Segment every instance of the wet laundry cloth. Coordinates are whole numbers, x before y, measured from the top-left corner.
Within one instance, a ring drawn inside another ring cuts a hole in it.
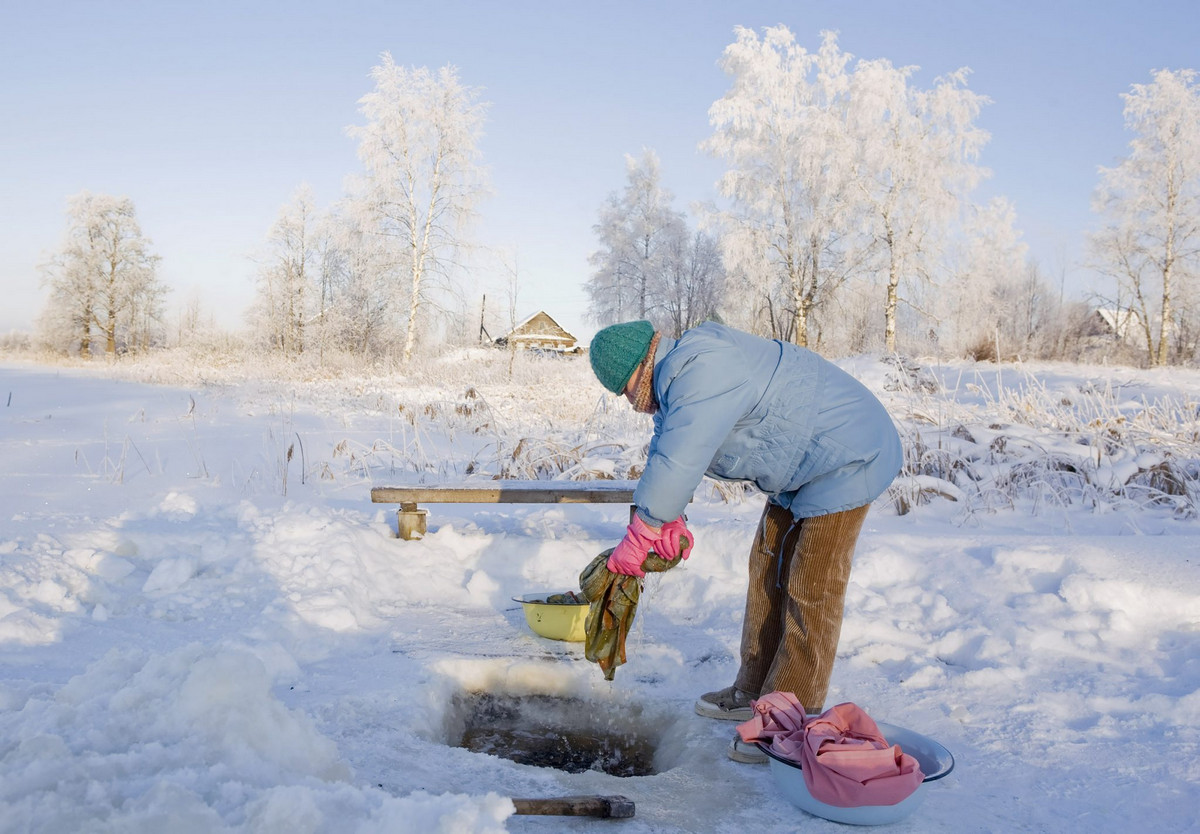
[[[639,577],[613,573],[607,569],[606,563],[614,548],[610,548],[597,556],[580,574],[580,589],[589,603],[589,611],[585,623],[585,658],[598,664],[606,680],[613,680],[616,668],[626,662],[626,639],[632,627],[640,597],[643,580]],[[680,563],[680,558],[669,560],[651,552],[641,566],[646,573],[666,571]]]
[[[818,715],[808,716],[793,693],[771,692],[752,702],[754,716],[736,728],[743,741],[768,743],[773,753],[799,764],[809,793],[817,800],[838,807],[855,807],[865,805],[894,805],[911,795],[922,783],[924,776],[915,758],[903,752],[899,745],[889,745],[870,716],[853,702],[840,704]]]

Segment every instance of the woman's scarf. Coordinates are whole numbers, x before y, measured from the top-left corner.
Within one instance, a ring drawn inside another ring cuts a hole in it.
[[[660,334],[656,331],[651,340],[646,356],[639,365],[641,371],[634,397],[633,407],[637,412],[645,414],[655,414],[658,405],[654,395],[653,382],[653,373],[656,349],[660,339]]]

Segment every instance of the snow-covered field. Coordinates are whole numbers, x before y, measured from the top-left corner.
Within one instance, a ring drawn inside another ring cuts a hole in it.
[[[534,590],[576,588],[579,570],[618,539],[628,514],[622,505],[433,506],[424,541],[396,540],[394,508],[369,503],[370,486],[444,477],[613,477],[635,475],[649,423],[595,385],[584,361],[473,355],[426,363],[417,374],[341,376],[197,366],[181,360],[90,368],[0,363],[0,830],[7,832],[398,832],[579,831],[615,825],[625,832],[844,831],[792,808],[777,791],[766,768],[726,760],[732,726],[693,715],[694,697],[733,681],[744,592],[745,554],[763,499],[703,484],[688,515],[699,542],[687,565],[649,581],[626,664],[609,684],[576,646],[534,637],[512,597]],[[935,737],[956,755],[956,768],[896,832],[1196,831],[1200,801],[1200,372],[929,363],[913,369],[862,357],[844,363],[886,400],[904,433],[911,471],[873,509],[859,547],[829,704],[852,699],[877,718]],[[655,774],[630,777],[536,767],[457,747],[473,693],[572,699],[581,720],[653,739]],[[636,817],[623,822],[513,815],[509,798],[621,793],[637,802]]]

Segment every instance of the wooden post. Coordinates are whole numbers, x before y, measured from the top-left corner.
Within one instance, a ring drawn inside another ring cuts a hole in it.
[[[427,531],[427,522],[428,510],[418,508],[415,503],[402,503],[398,515],[398,537],[404,540],[422,539]]]

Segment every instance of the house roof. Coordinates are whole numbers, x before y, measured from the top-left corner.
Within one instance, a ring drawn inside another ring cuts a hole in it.
[[[1111,329],[1119,335],[1125,335],[1128,330],[1140,323],[1140,317],[1137,311],[1128,309],[1102,308],[1097,308],[1096,312]]]
[[[575,343],[576,337],[564,329],[550,316],[543,310],[538,310],[518,324],[501,339],[518,339],[528,341],[566,342]]]

